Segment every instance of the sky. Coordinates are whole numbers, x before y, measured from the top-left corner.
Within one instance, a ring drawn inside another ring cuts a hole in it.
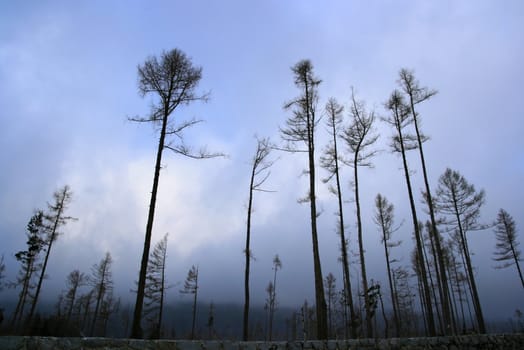
[[[299,60],[310,59],[320,80],[318,112],[332,96],[348,108],[351,90],[381,117],[388,116],[383,104],[396,86],[400,68],[412,69],[422,85],[439,90],[437,95],[420,106],[423,132],[431,137],[424,147],[432,189],[447,166],[458,171],[475,187],[487,191],[480,221],[491,224],[502,207],[514,217],[521,238],[523,226],[524,133],[522,88],[524,81],[524,4],[520,1],[276,1],[0,1],[0,253],[5,256],[8,280],[14,280],[18,267],[13,254],[25,248],[25,226],[36,208],[45,208],[54,191],[68,183],[74,195],[67,213],[79,220],[68,224],[53,249],[42,294],[49,299],[65,286],[65,276],[75,268],[86,272],[109,251],[114,258],[113,271],[116,291],[125,298],[137,279],[144,237],[158,136],[153,127],[128,121],[129,117],[146,116],[156,96],[139,96],[137,84],[137,66],[148,58],[178,47],[204,72],[197,91],[210,92],[210,101],[175,110],[175,119],[201,118],[206,121],[186,132],[187,143],[227,154],[226,158],[198,161],[164,153],[153,233],[153,245],[168,232],[168,280],[175,286],[169,291],[168,302],[184,300],[178,291],[191,265],[199,265],[202,300],[243,302],[244,245],[250,170],[256,135],[280,142],[279,129],[290,115],[281,107],[299,94],[290,69]],[[272,159],[276,159],[266,186],[275,193],[256,193],[252,223],[252,304],[264,304],[264,290],[272,275],[272,258],[278,253],[283,265],[278,274],[277,297],[281,305],[295,306],[314,296],[312,252],[308,205],[296,202],[307,193],[307,179],[301,174],[307,164],[304,155],[273,152]],[[372,219],[374,197],[380,192],[395,205],[396,223],[404,223],[394,237],[404,243],[392,253],[406,266],[412,246],[409,205],[400,158],[388,150],[392,129],[379,120],[374,127],[380,136],[375,148],[381,152],[373,159],[374,167],[360,172],[364,241],[369,277],[386,285],[384,259],[379,233]],[[468,234],[479,291],[486,317],[511,318],[516,308],[524,308],[524,295],[515,269],[495,270],[492,260],[495,242],[492,229]],[[319,240],[323,274],[332,272],[342,286],[336,230],[335,198],[321,180],[327,173],[318,167]],[[344,167],[342,179],[351,250],[356,253],[355,207],[350,183],[351,169]],[[416,152],[408,155],[420,217],[426,219],[419,197],[423,179]],[[323,124],[317,131],[317,158],[329,138]],[[352,264],[352,271],[356,285],[359,265]],[[4,290],[0,296],[10,296],[15,291]]]

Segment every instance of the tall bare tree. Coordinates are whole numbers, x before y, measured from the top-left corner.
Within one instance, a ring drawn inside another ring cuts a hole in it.
[[[247,214],[246,243],[244,251],[245,255],[245,263],[244,292],[245,298],[243,316],[243,340],[248,342],[249,332],[249,312],[250,294],[249,285],[250,263],[252,258],[252,254],[250,246],[251,234],[251,216],[253,209],[254,191],[270,192],[262,187],[265,182],[268,178],[270,174],[269,168],[273,165],[274,161],[268,160],[268,157],[271,151],[271,145],[268,138],[263,139],[257,139],[257,147],[252,160],[252,166]]]
[[[66,316],[65,318],[66,322],[70,322],[74,306],[77,299],[79,289],[87,283],[87,279],[86,275],[78,270],[74,270],[67,275],[66,284],[68,288],[64,298]]]
[[[400,338],[400,321],[398,309],[398,304],[395,295],[395,289],[393,283],[393,278],[391,265],[392,261],[390,255],[391,254],[390,249],[398,246],[401,242],[391,242],[392,235],[398,228],[394,227],[394,205],[390,203],[385,197],[380,194],[376,194],[375,203],[376,211],[374,217],[374,221],[379,227],[382,233],[381,238],[384,247],[390,292],[394,317],[396,336]]]
[[[93,293],[95,296],[95,308],[91,322],[90,331],[91,336],[95,335],[95,329],[96,325],[99,320],[99,314],[100,308],[105,300],[106,297],[112,298],[113,282],[112,277],[111,266],[113,261],[109,252],[107,252],[104,258],[97,264],[93,265],[89,281],[93,289]]]
[[[184,143],[184,130],[202,121],[195,119],[183,121],[177,119],[172,115],[176,109],[197,101],[206,101],[209,95],[196,93],[196,88],[202,76],[202,68],[193,66],[191,61],[179,48],[161,53],[160,60],[155,57],[149,57],[144,64],[138,67],[139,91],[142,96],[153,94],[159,99],[152,105],[150,114],[146,117],[140,117],[130,118],[130,120],[143,123],[151,123],[159,128],[159,137],[150,202],[138,282],[136,300],[131,335],[132,339],[142,337],[141,319],[142,315],[148,260],[149,255],[160,173],[163,150],[167,149],[184,156],[199,159],[215,157],[221,154],[207,152],[205,148],[195,151]]]
[[[193,296],[192,317],[191,340],[193,340],[195,335],[196,316],[197,304],[198,290],[199,286],[198,281],[198,275],[199,271],[198,268],[193,265],[189,271],[184,284],[184,288],[180,292],[183,294],[192,294]]]
[[[496,268],[506,268],[515,264],[523,287],[524,289],[524,281],[519,262],[521,261],[521,252],[518,248],[519,243],[517,240],[517,234],[515,221],[511,215],[503,209],[500,208],[495,226],[495,231],[497,242],[494,260],[498,262],[504,262]]]
[[[75,218],[65,215],[65,212],[72,199],[72,192],[68,185],[65,185],[64,187],[54,192],[53,196],[54,200],[53,204],[48,203],[48,212],[44,214],[44,223],[46,235],[44,248],[46,252],[32,304],[28,317],[28,322],[30,323],[35,312],[42,285],[45,275],[48,262],[53,244],[58,238],[61,233],[59,230],[71,220],[76,220]]]
[[[343,309],[345,313],[349,307],[350,317],[350,323],[351,337],[356,338],[357,328],[356,316],[354,308],[350,275],[349,261],[347,249],[347,240],[345,236],[345,228],[343,210],[343,200],[341,188],[340,173],[340,157],[338,147],[338,138],[340,137],[343,120],[343,106],[339,105],[335,98],[330,98],[325,108],[327,115],[326,124],[330,134],[331,140],[325,149],[321,159],[321,164],[328,172],[328,177],[322,181],[326,183],[335,179],[335,186],[330,185],[330,192],[337,196],[338,204],[338,210],[336,214],[338,217],[338,231],[340,238],[341,259],[343,268],[344,292],[345,294],[344,299],[346,304]],[[348,326],[346,323],[345,327],[346,337]]]
[[[432,242],[434,242],[438,264],[436,267],[439,291],[439,295],[442,305],[442,312],[445,325],[444,330],[445,335],[453,332],[453,322],[449,298],[450,294],[448,286],[448,281],[445,263],[441,243],[442,239],[438,230],[437,225],[430,186],[429,183],[426,163],[423,150],[423,142],[428,139],[420,132],[420,114],[415,110],[416,105],[428,100],[435,95],[438,91],[425,87],[421,87],[413,72],[407,69],[401,69],[399,73],[399,84],[402,90],[408,97],[410,109],[416,134],[424,181],[425,189],[425,201],[428,207],[430,217],[431,229],[429,232]]]
[[[427,328],[430,336],[435,336],[436,332],[431,297],[427,277],[426,267],[424,261],[423,246],[422,235],[420,231],[419,224],[411,182],[409,169],[406,156],[406,152],[410,149],[414,149],[418,146],[414,141],[414,137],[405,133],[405,129],[412,121],[410,117],[411,112],[402,95],[398,90],[394,91],[386,103],[386,107],[390,112],[390,117],[383,119],[395,128],[395,133],[391,144],[393,151],[401,154],[405,178],[412,216],[416,245],[416,261],[419,265],[416,269],[419,273],[423,303],[426,313]]]
[[[301,95],[283,105],[285,110],[291,110],[293,114],[286,121],[286,126],[280,129],[281,136],[286,145],[283,150],[290,152],[305,152],[308,156],[309,193],[304,200],[310,202],[310,217],[313,252],[315,290],[315,302],[317,321],[317,338],[322,339],[327,339],[327,307],[324,292],[318,240],[317,223],[318,212],[316,206],[315,137],[315,131],[320,120],[316,112],[318,101],[318,93],[317,88],[321,81],[314,75],[312,63],[308,60],[302,60],[292,67],[295,85],[301,90]],[[305,149],[298,148],[297,144],[305,144]]]
[[[352,162],[349,163],[353,168],[353,186],[356,206],[357,228],[362,284],[364,292],[366,319],[366,327],[367,337],[371,338],[373,335],[372,314],[370,309],[371,305],[367,291],[368,287],[367,275],[365,261],[365,252],[363,242],[363,233],[360,200],[360,195],[358,171],[358,167],[372,167],[371,159],[377,151],[369,148],[378,140],[378,135],[373,135],[373,124],[375,120],[375,116],[374,112],[368,112],[363,101],[358,101],[355,96],[354,92],[352,89],[350,115],[352,120],[349,126],[343,132],[342,137],[346,144],[349,151],[353,156]]]
[[[480,333],[486,333],[486,329],[482,309],[474,275],[466,233],[469,231],[486,228],[486,226],[478,223],[481,207],[485,201],[485,192],[482,190],[477,192],[472,184],[469,184],[465,178],[458,172],[447,168],[444,173],[440,176],[434,200],[435,208],[447,218],[446,223],[454,230],[456,230],[459,236],[460,244],[465,259],[465,263],[470,284],[474,308]]]

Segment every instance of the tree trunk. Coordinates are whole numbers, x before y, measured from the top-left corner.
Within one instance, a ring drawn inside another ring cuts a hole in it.
[[[165,106],[158,146],[153,183],[150,202],[148,217],[146,228],[145,238],[138,283],[137,290],[137,295],[134,312],[133,322],[132,327],[131,338],[142,338],[143,334],[141,324],[146,278],[148,261],[150,248],[156,201],[158,187],[161,167],[162,151],[163,153],[169,111],[167,110],[168,106]]]
[[[368,287],[364,252],[362,232],[362,228],[360,206],[359,196],[358,175],[358,149],[355,153],[354,164],[354,175],[355,197],[357,217],[357,227],[361,269],[364,298],[366,318],[366,334],[368,338],[373,338],[373,330],[372,321],[368,291]]]
[[[253,166],[250,182],[250,188],[248,206],[247,223],[246,234],[245,257],[244,291],[244,295],[245,299],[243,315],[243,341],[249,341],[249,316],[250,296],[249,285],[250,263],[251,258],[250,249],[250,241],[251,219],[253,196],[253,190],[255,175],[255,166]]]
[[[310,187],[309,195],[310,205],[311,225],[313,252],[314,268],[316,312],[317,318],[317,338],[323,340],[328,338],[327,329],[327,307],[325,299],[318,242],[317,225],[316,195],[315,188],[315,184],[314,133],[314,119],[312,113],[311,98],[306,78],[305,90],[306,104],[307,130],[308,136],[308,160]]]
[[[429,233],[435,243],[435,245],[440,273],[439,279],[438,280],[440,299],[442,303],[442,308],[445,327],[444,328],[444,334],[448,335],[453,333],[452,325],[453,323],[449,300],[449,294],[448,281],[443,253],[441,245],[441,237],[437,228],[431,192],[429,184],[421,138],[418,126],[418,119],[416,115],[412,93],[410,97],[411,110],[414,117],[414,124],[417,136],[418,146],[421,162],[426,193],[427,201],[431,223],[431,229]]]
[[[453,203],[459,231],[461,243],[464,254],[466,264],[466,268],[469,278],[471,286],[471,290],[473,298],[473,304],[480,333],[485,335],[486,329],[484,319],[475,280],[472,266],[469,251],[467,244],[467,240],[465,236],[466,233],[463,230],[462,223],[457,205],[457,200],[453,191]]]
[[[419,264],[420,274],[420,279],[422,283],[422,290],[424,297],[424,302],[426,306],[427,325],[429,336],[435,336],[436,334],[431,299],[429,288],[427,281],[427,274],[424,262],[424,257],[422,247],[422,241],[418,223],[418,221],[409,173],[409,170],[406,158],[403,137],[400,125],[397,125],[397,129],[401,150],[404,172],[412,215],[413,224],[415,233],[417,254],[418,254],[420,260]]]
[[[351,321],[350,322],[351,337],[356,338],[357,328],[355,311],[353,302],[351,281],[350,278],[349,261],[348,257],[343,213],[343,205],[338,162],[338,156],[337,141],[335,129],[335,124],[333,124],[334,160],[335,158],[335,175],[337,191],[339,218],[339,228],[341,244],[344,285],[345,302],[349,308]],[[344,320],[346,321],[345,327],[346,337],[348,328],[347,319]],[[344,306],[344,315],[346,312],[346,306]]]
[[[395,295],[392,277],[391,273],[391,269],[389,257],[389,251],[387,245],[387,240],[384,239],[384,246],[387,268],[388,278],[391,294],[391,298],[393,310],[395,324],[396,336],[400,338],[400,322],[398,312],[397,304],[395,301]],[[384,227],[383,230],[383,234],[384,238],[386,236],[386,232],[384,232]]]

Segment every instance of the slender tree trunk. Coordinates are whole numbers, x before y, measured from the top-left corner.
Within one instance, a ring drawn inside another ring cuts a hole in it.
[[[438,260],[439,269],[441,272],[439,279],[439,292],[442,305],[443,316],[445,325],[444,334],[452,334],[452,325],[453,321],[448,300],[449,296],[448,280],[445,267],[444,256],[441,245],[441,237],[437,228],[431,192],[426,167],[421,137],[418,126],[418,119],[416,113],[412,94],[409,94],[410,98],[411,110],[414,117],[413,119],[417,137],[419,153],[421,161],[426,194],[431,223],[431,228],[429,235],[434,239]]]
[[[346,309],[349,307],[351,321],[350,322],[351,337],[356,338],[357,329],[356,318],[353,301],[351,281],[350,276],[349,263],[345,233],[343,210],[343,205],[338,162],[338,154],[337,141],[335,129],[335,124],[333,124],[333,138],[334,148],[335,170],[335,175],[337,192],[339,219],[339,228],[341,244],[343,270],[345,303],[348,305],[343,307]],[[347,332],[348,325],[346,318],[345,331]]]
[[[198,283],[196,279],[195,284],[194,299],[193,303],[192,318],[192,325],[191,336],[191,340],[194,340],[195,332],[196,315],[197,299],[198,287]]]
[[[524,287],[524,281],[518,258],[517,259],[517,254],[514,246],[512,242],[510,242],[510,245],[512,253],[519,275],[522,285],[523,289]]]
[[[70,321],[76,297],[76,293],[78,288],[78,284],[73,287],[71,300],[67,313],[66,322],[69,323],[69,321]]]
[[[161,167],[162,154],[164,147],[167,124],[169,111],[167,110],[168,106],[165,106],[158,146],[156,159],[154,176],[146,228],[145,238],[138,283],[137,290],[137,295],[134,312],[133,322],[132,327],[131,338],[142,338],[143,334],[141,325],[141,321],[143,306],[148,260],[151,242],[152,231],[155,211],[157,193]]]
[[[391,298],[393,310],[395,324],[396,336],[400,338],[400,322],[399,318],[397,305],[395,301],[395,296],[393,282],[391,272],[390,262],[389,255],[389,250],[387,246],[387,240],[384,240],[384,246],[386,261],[387,268],[388,278],[391,294]],[[386,237],[386,232],[384,232],[384,227],[383,229],[383,236]]]
[[[97,294],[97,298],[95,306],[95,308],[92,321],[91,326],[90,332],[91,336],[94,336],[95,328],[99,310],[100,304],[102,300],[105,293],[105,286],[104,279],[105,281],[106,271],[104,267],[103,273],[101,277],[101,284]]]
[[[422,245],[424,257],[422,261],[425,262],[427,269],[429,282],[429,286],[431,291],[431,295],[432,295],[435,302],[435,311],[437,320],[439,324],[439,327],[442,331],[443,327],[442,320],[440,314],[438,304],[438,299],[435,291],[433,278],[432,276],[430,263],[425,244]],[[438,276],[438,272],[436,272],[437,274]]]
[[[467,273],[468,273],[470,282],[473,299],[473,304],[480,333],[485,335],[486,329],[483,314],[477,289],[472,266],[469,251],[465,234],[463,230],[462,223],[457,205],[457,200],[453,191],[453,203],[459,231],[461,244],[463,249],[466,266]]]
[[[359,252],[362,277],[362,281],[364,297],[366,320],[366,334],[368,338],[373,338],[373,329],[371,312],[370,308],[371,306],[369,301],[368,288],[366,269],[365,262],[365,254],[363,244],[363,240],[361,216],[359,196],[358,173],[358,150],[355,154],[354,163],[354,176],[355,196],[357,219],[357,227],[359,248]]]
[[[18,331],[20,322],[23,318],[23,314],[29,290],[30,281],[32,276],[33,263],[29,261],[27,268],[24,278],[23,283],[22,290],[20,293],[19,298],[11,323],[11,327]]]
[[[311,226],[313,251],[315,288],[315,298],[317,321],[317,337],[322,340],[328,338],[327,329],[327,307],[325,299],[319,249],[317,229],[317,221],[315,172],[314,143],[314,119],[312,113],[311,98],[306,78],[306,83],[305,88],[307,125],[308,141],[308,160],[310,187],[309,197],[310,203]]]
[[[166,254],[166,250],[164,250],[163,261],[162,260],[161,281],[160,296],[159,309],[158,322],[157,329],[157,333],[159,337],[161,336],[163,313],[164,296],[165,290],[165,272]]]
[[[403,137],[400,125],[397,125],[397,129],[401,150],[404,172],[412,215],[413,224],[415,233],[417,254],[418,254],[419,258],[420,279],[422,283],[422,290],[424,297],[424,302],[426,306],[427,318],[427,328],[430,336],[435,336],[436,334],[430,293],[427,281],[427,274],[424,262],[424,257],[422,249],[422,241],[418,223],[415,203],[410,179],[409,170],[406,158]]]
[[[253,196],[253,190],[255,175],[255,166],[253,166],[250,182],[250,188],[248,206],[247,224],[246,233],[245,257],[244,292],[245,304],[244,302],[243,321],[243,341],[249,341],[249,317],[250,295],[249,285],[250,263],[251,258],[250,249],[250,239],[251,223],[251,219]]]

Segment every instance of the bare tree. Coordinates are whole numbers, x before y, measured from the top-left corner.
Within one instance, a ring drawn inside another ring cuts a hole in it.
[[[398,83],[403,91],[407,96],[409,100],[409,104],[417,139],[417,144],[421,162],[425,188],[425,201],[428,207],[430,217],[431,229],[429,232],[432,242],[434,242],[438,264],[435,268],[437,272],[438,287],[440,299],[442,303],[442,312],[445,324],[444,331],[445,334],[450,334],[454,331],[452,327],[453,323],[451,308],[449,302],[449,292],[447,276],[441,243],[442,239],[438,230],[430,187],[428,177],[426,164],[423,149],[423,142],[428,139],[420,132],[420,114],[416,111],[415,106],[429,99],[435,95],[437,91],[420,86],[414,75],[414,72],[407,69],[401,69],[399,73],[399,79]]]
[[[269,168],[273,165],[274,162],[267,159],[271,151],[271,145],[268,138],[263,139],[257,139],[257,148],[252,160],[252,166],[247,214],[246,243],[244,251],[245,255],[245,268],[244,289],[245,297],[243,317],[243,340],[248,342],[249,332],[249,310],[250,296],[249,283],[250,263],[252,258],[252,254],[250,246],[251,234],[251,215],[253,211],[253,199],[255,191],[270,192],[262,187],[262,186],[268,178],[270,174]]]
[[[392,235],[398,228],[394,227],[394,205],[390,203],[387,199],[380,194],[378,194],[375,199],[375,204],[376,210],[374,218],[374,222],[379,226],[382,233],[381,238],[384,247],[390,292],[395,324],[396,337],[400,337],[400,321],[398,309],[398,304],[395,295],[395,291],[393,283],[393,278],[391,265],[392,261],[390,257],[390,249],[400,245],[400,241],[396,242],[391,241]]]
[[[350,153],[353,154],[353,159],[350,164],[353,168],[353,186],[355,198],[357,221],[357,229],[361,270],[362,285],[364,291],[368,291],[368,285],[365,261],[365,252],[363,242],[363,234],[361,213],[358,170],[359,167],[372,167],[370,160],[377,152],[369,149],[378,140],[378,135],[373,135],[373,125],[375,118],[374,112],[368,112],[363,101],[358,101],[355,97],[353,89],[352,92],[350,114],[352,119],[351,124],[344,131],[342,137],[346,144]],[[373,328],[371,318],[370,302],[368,298],[368,294],[364,292],[365,304],[367,337],[371,338],[373,335]]]
[[[280,128],[281,136],[286,145],[283,150],[290,152],[305,152],[308,156],[308,164],[307,173],[309,176],[309,191],[308,196],[304,200],[310,202],[310,217],[313,252],[315,290],[315,302],[317,318],[317,337],[320,339],[327,339],[327,307],[324,294],[323,281],[318,241],[317,224],[318,213],[316,207],[315,152],[315,130],[319,123],[319,119],[316,114],[316,108],[318,101],[318,95],[317,88],[321,81],[314,75],[312,63],[308,60],[302,60],[292,67],[295,85],[301,90],[301,95],[294,99],[284,105],[284,110],[291,110],[293,115],[286,120],[286,128]],[[305,143],[305,149],[296,148],[299,143]]]
[[[494,260],[498,262],[503,262],[503,264],[496,267],[500,269],[515,265],[517,269],[523,287],[524,289],[524,281],[519,262],[521,261],[521,252],[518,248],[519,243],[517,240],[517,234],[515,221],[511,215],[503,209],[500,208],[495,226],[495,231],[497,242]]]
[[[391,144],[393,151],[401,154],[412,216],[416,245],[417,262],[421,265],[415,270],[420,272],[419,275],[421,285],[423,304],[426,310],[427,325],[428,331],[430,336],[435,336],[436,334],[431,297],[427,279],[427,272],[424,262],[423,245],[422,236],[420,230],[410,177],[410,173],[407,161],[406,154],[407,150],[416,148],[417,144],[413,142],[415,138],[405,133],[404,130],[412,121],[410,118],[410,108],[406,103],[402,95],[398,90],[394,91],[386,103],[386,107],[391,113],[389,118],[383,119],[388,123],[394,127],[395,131]]]
[[[82,273],[78,270],[72,270],[67,277],[66,282],[68,289],[65,296],[65,303],[66,319],[65,317],[66,322],[70,322],[74,306],[77,300],[77,296],[79,288],[83,286],[87,283],[87,278],[84,273]]]
[[[92,337],[95,333],[95,327],[99,318],[99,314],[100,308],[106,297],[112,297],[112,293],[113,285],[111,268],[112,262],[112,258],[109,252],[107,252],[104,258],[97,264],[93,265],[89,281],[93,289],[93,293],[96,299],[94,313],[91,322],[90,333]]]
[[[468,231],[487,228],[485,225],[479,225],[477,221],[480,214],[480,209],[485,200],[485,191],[477,192],[473,185],[469,184],[465,178],[458,172],[448,169],[440,176],[434,200],[435,208],[442,214],[446,216],[446,224],[458,232],[461,248],[465,259],[465,263],[470,284],[474,308],[480,333],[486,333],[486,329],[482,310],[474,276],[466,234]]]
[[[48,203],[48,212],[44,214],[44,222],[46,233],[45,243],[44,248],[46,253],[40,274],[33,301],[28,317],[28,322],[30,323],[35,312],[44,278],[50,254],[53,244],[58,238],[61,233],[60,228],[66,225],[70,220],[77,220],[74,218],[69,216],[65,216],[65,211],[70,203],[72,198],[72,193],[68,185],[65,185],[64,187],[58,190],[53,194],[54,201],[53,205]]]
[[[162,239],[156,244],[150,256],[147,272],[146,281],[144,314],[150,316],[149,319],[152,325],[152,331],[151,338],[159,338],[162,334],[162,324],[164,300],[166,289],[169,288],[166,284],[165,271],[166,267],[167,245],[168,234],[166,233]]]
[[[183,294],[193,294],[192,319],[191,340],[193,340],[195,335],[196,313],[197,308],[197,304],[198,288],[199,288],[198,281],[198,272],[199,274],[198,268],[193,265],[189,271],[184,284],[184,288],[180,292]]]
[[[326,291],[327,302],[328,320],[328,329],[329,333],[328,334],[331,339],[334,333],[333,320],[333,309],[336,296],[336,278],[331,272],[327,274],[325,279]]]
[[[270,282],[266,290],[269,294],[268,310],[269,314],[269,330],[268,328],[269,341],[272,341],[274,316],[276,309],[277,304],[276,301],[276,293],[277,271],[282,268],[282,263],[277,253],[273,259],[273,265],[272,269],[274,273],[273,279],[273,283]]]
[[[344,313],[349,308],[351,322],[350,323],[351,335],[355,339],[357,331],[357,324],[353,301],[348,254],[347,249],[347,241],[345,235],[345,228],[343,210],[343,202],[340,178],[340,165],[339,161],[340,157],[338,147],[338,141],[341,131],[341,125],[343,122],[343,106],[339,105],[335,98],[330,98],[325,108],[327,115],[326,124],[332,139],[325,149],[321,159],[321,164],[328,172],[328,177],[322,181],[326,183],[335,178],[335,187],[330,185],[330,192],[337,196],[338,204],[338,210],[336,214],[338,217],[338,231],[340,238],[341,259],[343,270],[345,300]],[[348,324],[345,324],[345,331],[347,334]],[[345,317],[346,322],[348,317]]]
[[[142,338],[141,321],[149,253],[150,249],[154,217],[163,150],[167,149],[184,156],[197,159],[212,158],[222,154],[210,153],[204,148],[196,152],[190,147],[185,144],[183,132],[188,128],[202,121],[194,119],[184,121],[176,120],[173,116],[173,112],[178,108],[196,101],[207,101],[208,94],[199,94],[195,91],[202,75],[202,68],[194,66],[189,58],[177,48],[167,52],[163,52],[159,60],[155,57],[149,57],[143,65],[138,67],[139,91],[142,96],[152,93],[158,97],[158,101],[152,105],[151,113],[146,117],[129,118],[130,120],[143,123],[152,123],[160,129],[153,181],[144,244],[137,289],[137,295],[133,319],[131,338]]]

